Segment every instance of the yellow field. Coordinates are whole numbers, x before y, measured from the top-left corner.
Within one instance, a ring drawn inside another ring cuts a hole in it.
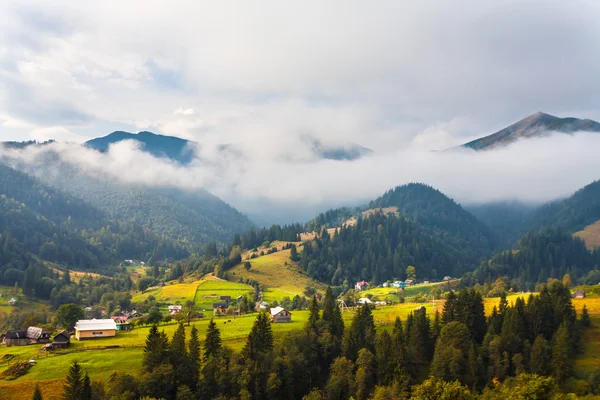
[[[591,250],[597,247],[600,247],[600,220],[592,224],[585,227],[583,230],[576,233],[573,235],[582,239],[585,243],[587,248]]]
[[[281,300],[285,296],[292,298],[296,295],[302,296],[306,286],[311,286],[316,288],[320,292],[324,293],[326,286],[315,281],[303,273],[298,265],[290,260],[290,250],[288,249],[249,260],[252,266],[250,270],[246,271],[241,263],[228,271],[232,280],[242,277],[252,279],[269,288],[264,294],[264,298]]]

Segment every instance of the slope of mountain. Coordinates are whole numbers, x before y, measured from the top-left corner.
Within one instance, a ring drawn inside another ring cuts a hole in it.
[[[477,139],[462,146],[476,150],[488,150],[508,145],[522,138],[540,137],[548,134],[552,132],[556,132],[570,134],[581,131],[600,132],[600,123],[589,119],[567,118],[561,118],[540,112],[537,112],[491,135]]]
[[[141,143],[143,150],[157,157],[165,157],[183,164],[189,163],[193,158],[193,148],[194,142],[171,136],[160,135],[145,131],[136,134],[122,131],[116,131],[108,135],[87,141],[84,145],[104,152],[108,151],[110,145],[126,140],[133,140]]]
[[[496,246],[493,232],[473,215],[451,199],[439,191],[427,185],[416,183],[411,183],[406,185],[399,186],[387,192],[379,198],[371,202],[368,208],[380,208],[396,206],[400,214],[408,216],[423,227],[431,229],[449,239],[453,238],[464,242],[467,247],[474,250],[474,255],[481,256],[489,253]]]
[[[522,233],[522,224],[532,215],[536,208],[534,205],[529,205],[513,201],[514,202],[498,202],[483,204],[465,206],[465,209],[471,213],[479,220],[485,224],[495,234],[497,241],[496,250],[509,249],[513,247]]]
[[[372,153],[372,150],[355,143],[349,142],[342,145],[326,145],[319,140],[311,136],[305,135],[304,138],[311,148],[313,153],[320,158],[342,161],[344,160],[349,161],[355,160]]]
[[[571,197],[563,200],[550,203],[541,207],[528,218],[524,223],[522,229],[524,231],[538,230],[547,227],[556,227],[570,233],[578,232],[600,220],[600,181],[595,181],[574,193]]]
[[[185,257],[189,254],[183,246],[139,226],[110,220],[106,214],[78,199],[46,185],[31,177],[6,166],[0,164],[0,233],[13,248],[44,260],[54,262],[84,270],[97,269],[116,263],[124,258],[138,258],[147,259],[153,255],[156,259]],[[10,267],[22,270],[28,267],[28,263],[17,261],[11,256],[11,260],[3,259],[0,269]],[[15,259],[23,259],[22,254]]]

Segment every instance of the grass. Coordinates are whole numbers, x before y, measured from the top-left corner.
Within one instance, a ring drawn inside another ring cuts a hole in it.
[[[590,371],[597,369],[600,364],[600,315],[596,314],[597,315],[590,315],[592,323],[592,327],[589,329],[585,329],[582,334],[583,353],[577,358],[574,371],[576,376],[583,377]]]
[[[135,294],[132,298],[133,303],[143,301],[150,296],[154,296],[158,302],[173,303],[178,303],[183,304],[188,300],[193,300],[195,296],[196,290],[199,284],[203,282],[203,280],[196,281],[181,283],[168,283],[162,287],[153,287],[146,290],[143,294],[140,292]]]
[[[302,271],[298,265],[290,260],[290,249],[259,257],[249,261],[252,266],[248,272],[243,268],[243,263],[236,266],[229,271],[230,277],[233,281],[240,277],[252,279],[267,287],[267,289],[263,294],[263,298],[268,301],[276,300],[280,301],[284,297],[288,297],[292,298],[296,295],[302,296],[306,286],[311,286],[316,288],[320,292],[324,293],[326,288],[323,284],[315,281],[305,274]]]
[[[600,220],[592,224],[587,226],[581,231],[575,233],[574,235],[580,238],[585,241],[586,246],[590,251],[597,247],[600,247]]]
[[[377,300],[384,301],[399,302],[400,295],[397,288],[391,288],[374,288],[359,292],[361,297],[366,297],[369,293],[374,297],[370,300],[377,301]],[[442,285],[448,285],[448,282],[435,282],[437,283],[422,284],[406,287],[402,293],[405,298],[414,296],[418,294],[428,294],[434,287]],[[397,294],[390,294],[390,292],[394,292]],[[457,283],[459,281],[453,281]]]
[[[214,279],[204,281],[197,285],[194,299],[198,310],[208,311],[212,311],[213,303],[220,303],[220,296],[231,296],[232,299],[248,294],[253,294],[254,290],[251,286],[244,284],[233,282],[216,280]]]

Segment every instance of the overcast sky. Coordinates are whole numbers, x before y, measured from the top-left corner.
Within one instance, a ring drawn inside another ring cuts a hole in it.
[[[41,160],[40,152],[57,151],[63,159],[87,172],[130,183],[207,189],[254,217],[279,215],[286,221],[304,220],[329,207],[357,204],[374,198],[392,186],[413,181],[428,182],[464,204],[510,199],[537,203],[566,195],[600,177],[599,135],[556,136],[518,143],[492,152],[436,152],[494,132],[536,111],[600,120],[600,1],[442,1],[412,2],[388,1],[209,1],[113,1],[0,1],[0,140],[56,140],[77,143],[118,130],[134,132],[145,130],[192,139],[202,144],[200,157],[185,168],[141,153],[132,142],[120,144],[104,155],[66,144],[9,155],[24,160]],[[301,138],[310,135],[326,144],[354,142],[374,150],[374,154],[354,162],[314,160]],[[211,150],[224,143],[233,143],[237,152],[226,156]]]
[[[202,143],[234,143],[249,137],[268,142],[305,132],[326,140],[352,141],[383,153],[409,148],[424,150],[445,148],[493,132],[538,110],[558,115],[600,119],[600,3],[592,1],[441,1],[437,2],[361,1],[236,2],[108,1],[55,1],[2,1],[0,9],[0,140],[54,139],[79,142],[117,130],[137,131],[146,130],[193,139]]]

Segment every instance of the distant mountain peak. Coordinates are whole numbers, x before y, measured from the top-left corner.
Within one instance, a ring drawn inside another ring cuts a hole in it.
[[[122,131],[115,131],[106,136],[90,140],[85,142],[84,146],[104,152],[108,151],[110,145],[126,140],[134,140],[142,143],[144,151],[158,157],[165,157],[183,164],[189,163],[193,158],[193,152],[189,145],[195,142],[177,137],[157,134],[147,131],[142,131],[138,133],[133,133]]]
[[[488,150],[505,146],[523,138],[542,137],[552,132],[571,134],[582,131],[596,132],[600,132],[600,123],[589,119],[581,119],[570,117],[562,118],[538,111],[495,133],[472,141],[465,144],[462,147],[470,148],[476,150]]]

